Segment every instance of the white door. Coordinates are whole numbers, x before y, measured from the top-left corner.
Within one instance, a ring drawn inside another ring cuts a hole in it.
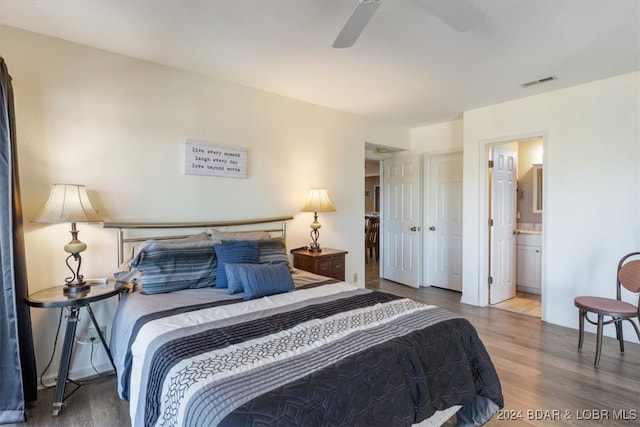
[[[462,182],[463,158],[461,152],[430,156],[429,164],[429,218],[426,224],[427,251],[425,255],[426,275],[425,285],[435,286],[458,291],[462,291]]]
[[[383,261],[381,274],[383,278],[414,287],[418,287],[420,251],[420,212],[420,161],[418,156],[405,156],[396,158],[385,159],[382,163],[383,204],[381,230],[383,247],[381,251]]]
[[[492,149],[493,166],[489,168],[490,180],[490,208],[489,219],[490,223],[489,284],[489,303],[493,304],[514,297],[516,293],[516,278],[515,274],[516,262],[516,241],[515,237],[516,221],[517,158],[517,151],[503,146],[495,145]]]

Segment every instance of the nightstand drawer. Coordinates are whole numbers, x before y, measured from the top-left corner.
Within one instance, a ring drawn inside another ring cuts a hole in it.
[[[349,252],[340,250],[326,248],[319,252],[311,252],[304,248],[300,248],[291,251],[294,259],[294,267],[300,269],[324,276],[334,278],[343,281],[345,280],[345,255]]]
[[[345,270],[345,259],[344,255],[342,256],[333,256],[331,262],[332,276],[339,275],[343,276],[344,278]]]
[[[317,260],[317,274],[324,275],[322,276],[332,277],[333,275],[332,260],[328,259],[320,259],[322,260]]]

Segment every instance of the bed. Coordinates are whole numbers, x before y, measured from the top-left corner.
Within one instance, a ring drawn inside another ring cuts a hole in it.
[[[131,292],[122,294],[112,327],[111,350],[117,371],[119,396],[129,401],[132,425],[238,426],[255,425],[312,426],[328,425],[369,426],[440,425],[455,413],[458,425],[481,425],[504,405],[499,379],[488,354],[471,323],[452,312],[406,298],[365,289],[289,267],[286,246],[286,222],[291,216],[251,220],[180,224],[105,223],[105,227],[118,229],[118,261],[126,267],[115,275]],[[167,236],[166,230],[189,230],[188,234]],[[128,246],[135,247],[133,259],[127,260]],[[149,237],[148,230],[160,230],[164,235]],[[142,229],[144,236],[130,237]]]

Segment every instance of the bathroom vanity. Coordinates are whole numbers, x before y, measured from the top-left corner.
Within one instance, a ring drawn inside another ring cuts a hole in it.
[[[516,238],[517,265],[516,266],[516,287],[518,291],[536,294],[541,294],[541,258],[542,236],[541,232],[537,231],[518,231]]]

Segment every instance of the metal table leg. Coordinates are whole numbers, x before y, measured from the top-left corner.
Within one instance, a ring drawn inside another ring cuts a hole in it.
[[[64,398],[64,394],[71,358],[78,319],[80,307],[69,307],[69,312],[60,362],[56,383],[56,387],[53,402],[52,415],[57,416],[63,405]]]
[[[106,341],[104,337],[97,321],[89,304],[87,303],[86,308],[92,321],[97,332],[101,342],[104,348],[115,371],[116,369],[110,350],[107,345]]]

